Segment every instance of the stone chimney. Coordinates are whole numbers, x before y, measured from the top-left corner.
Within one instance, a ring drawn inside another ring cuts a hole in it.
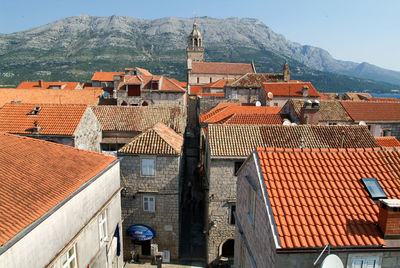
[[[39,88],[42,88],[43,86],[43,80],[39,80],[38,82]]]
[[[379,227],[383,234],[384,238],[400,238],[400,199],[381,199],[380,202],[378,222]]]
[[[308,97],[309,95],[309,87],[305,85],[305,87],[304,85],[302,89],[303,97]]]
[[[36,134],[39,135],[41,131],[41,127],[39,125],[38,127],[38,122],[36,121],[34,121],[34,127],[32,129],[32,134]]]
[[[114,80],[113,84],[114,90],[118,90],[119,85],[120,81],[120,75],[114,75],[113,80]]]
[[[308,99],[309,100],[304,101],[303,108],[302,106],[301,113],[301,120],[303,124],[318,124],[319,122],[319,103],[313,102],[312,101]]]

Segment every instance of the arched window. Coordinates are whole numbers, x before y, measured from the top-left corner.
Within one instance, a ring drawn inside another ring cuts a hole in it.
[[[228,240],[224,242],[222,246],[221,255],[222,257],[233,258],[234,256],[234,239],[228,239]]]

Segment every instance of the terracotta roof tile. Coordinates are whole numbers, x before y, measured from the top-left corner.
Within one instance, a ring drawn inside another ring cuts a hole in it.
[[[155,125],[156,123],[161,122],[171,127],[176,133],[184,133],[184,122],[187,120],[183,108],[176,106],[151,106],[147,107],[141,106],[134,107],[124,106],[91,106],[92,109],[103,128],[103,131],[130,131],[141,132]]]
[[[108,81],[114,81],[114,76],[117,75],[122,75],[125,73],[123,72],[95,72],[91,79],[93,81],[107,82]]]
[[[266,92],[270,92],[274,95],[273,96],[296,97],[303,97],[303,92],[302,90],[304,86],[308,86],[308,95],[311,97],[321,97],[322,94],[317,91],[314,87],[311,82],[307,82],[297,81],[295,82],[275,82],[263,83],[263,87]]]
[[[128,143],[125,146],[118,150],[118,153],[127,154],[145,154],[168,155],[176,155],[181,153],[181,149],[183,144],[183,137],[177,133],[173,130],[162,123],[158,123],[153,127],[146,130],[142,133],[135,137]]]
[[[320,101],[320,107],[318,112],[319,118],[318,116],[318,120],[323,122],[332,121],[338,121],[349,122],[353,121],[352,119],[347,113],[339,101]],[[302,113],[302,109],[304,105],[304,101],[291,99],[290,101],[293,106],[295,112],[298,117],[301,117]]]
[[[227,83],[230,83],[234,81],[236,79],[221,79],[216,81],[202,86],[204,88],[214,88],[223,89]]]
[[[211,156],[240,156],[244,157],[248,155],[257,147],[298,148],[301,143],[301,139],[305,140],[302,145],[306,148],[358,148],[379,147],[373,136],[369,132],[367,127],[361,126],[330,126],[308,125],[289,126],[277,125],[235,125],[209,124],[207,130],[207,135],[209,140]]]
[[[136,68],[137,72],[138,71],[143,75],[148,76],[152,76],[152,73],[151,73],[146,69],[141,68],[137,67]]]
[[[282,119],[280,115],[278,114],[234,114],[228,119],[222,123],[225,124],[240,124],[259,125],[282,124]]]
[[[269,82],[273,82],[282,81],[283,79],[283,74],[271,73],[248,73],[236,79],[232,82],[226,84],[227,87],[248,88],[259,88],[263,87],[263,83]]]
[[[340,102],[346,111],[354,121],[400,121],[400,102],[388,102],[356,101],[342,101]]]
[[[31,90],[2,88],[0,91],[0,107],[7,103],[15,101],[19,101],[23,103],[32,103],[55,104],[73,104],[94,105],[98,104],[99,100],[103,93],[103,90],[99,89],[87,90],[65,90],[43,89]]]
[[[192,73],[197,74],[210,74],[233,75],[242,75],[248,73],[254,73],[253,67],[252,64],[246,63],[234,63],[214,62],[192,62]]]
[[[121,81],[122,81],[119,85],[119,89],[121,89],[125,87],[125,85],[130,84],[138,84],[142,85],[142,90],[148,90],[153,89],[152,83],[154,82],[158,82],[159,86],[158,85],[158,90],[163,91],[178,91],[183,92],[187,91],[178,84],[172,81],[166,77],[158,75],[149,76],[135,75],[125,75],[123,80],[122,78]]]
[[[35,139],[10,134],[0,133],[0,230],[0,247],[25,228],[37,220],[108,166],[115,161],[115,157],[78,149],[71,147]]]
[[[84,114],[88,108],[86,105],[61,105],[39,104],[24,104],[17,103],[4,105],[2,109],[0,109],[0,131],[21,134],[32,134],[32,130],[34,126],[34,122],[36,121],[41,130],[40,134],[47,135],[73,135],[75,132]],[[40,111],[35,115],[29,115],[36,107],[40,107]]]
[[[371,177],[377,178],[389,198],[400,199],[400,182],[398,178],[400,171],[400,152],[387,152],[379,150],[340,150],[336,149],[324,150],[316,149],[311,152],[307,150],[298,150],[288,149],[284,151],[273,149],[258,148],[257,152],[279,237],[282,247],[286,249],[293,248],[324,247],[327,243],[335,247],[360,246],[382,246],[386,244],[376,225],[378,218],[378,207],[369,196],[359,179]],[[313,173],[287,168],[296,166],[299,160],[306,170],[311,169]],[[368,159],[375,159],[379,161],[373,163]],[[282,202],[278,200],[290,200],[290,202]],[[353,159],[359,160],[355,163]]]
[[[386,136],[382,137],[375,137],[376,140],[379,145],[383,147],[400,147],[400,142],[395,138],[397,137],[391,136]]]
[[[79,82],[62,82],[60,81],[56,82],[40,81],[32,82],[26,81],[22,81],[17,87],[17,89],[51,89],[52,86],[60,87],[60,89],[69,90],[81,89],[81,86]],[[52,90],[58,90],[56,89],[52,88],[54,89]]]
[[[187,82],[182,82],[177,80],[173,78],[169,78],[171,81],[180,86],[184,88],[188,87],[187,86]]]

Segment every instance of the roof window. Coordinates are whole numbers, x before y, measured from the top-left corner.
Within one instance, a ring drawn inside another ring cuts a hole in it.
[[[33,110],[32,109],[28,115],[37,115],[42,108],[43,107],[35,107]]]
[[[380,185],[376,178],[363,178],[361,180],[372,199],[374,200],[387,198],[387,196]]]

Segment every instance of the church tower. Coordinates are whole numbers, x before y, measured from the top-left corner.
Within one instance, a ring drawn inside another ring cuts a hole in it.
[[[202,45],[202,37],[197,24],[195,20],[193,24],[193,29],[188,39],[188,45],[186,49],[187,53],[187,60],[190,60],[189,59],[193,62],[203,62],[204,60],[204,48]]]

